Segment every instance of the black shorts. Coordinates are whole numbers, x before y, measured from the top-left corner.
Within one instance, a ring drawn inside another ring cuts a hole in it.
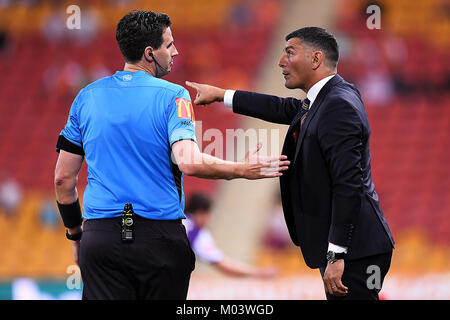
[[[108,219],[93,219],[84,221],[83,235],[80,246],[79,261],[83,282],[83,299],[128,299],[186,299],[190,277],[195,265],[195,256],[191,248],[184,226],[180,220],[149,220],[135,215],[134,240],[129,243],[121,241],[121,217]]]

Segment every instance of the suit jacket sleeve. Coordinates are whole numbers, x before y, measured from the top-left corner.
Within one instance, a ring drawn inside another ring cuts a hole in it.
[[[236,91],[233,97],[233,112],[271,122],[281,124],[290,124],[300,109],[301,105],[301,101],[294,98],[282,98],[275,96],[244,91]]]
[[[331,225],[329,233],[328,241],[334,244],[349,247],[355,222],[361,208],[361,200],[363,189],[363,181],[362,177],[363,173],[361,165],[363,144],[362,139],[362,123],[356,110],[348,102],[334,99],[336,101],[330,101],[322,107],[326,107],[319,122],[318,133],[319,143],[326,161],[331,179],[332,187],[332,210]]]

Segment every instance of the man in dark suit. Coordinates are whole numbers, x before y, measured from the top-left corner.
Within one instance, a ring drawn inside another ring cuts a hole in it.
[[[306,99],[285,98],[249,92],[226,90],[208,85],[189,82],[185,83],[197,90],[195,104],[207,104],[217,101],[223,101],[237,113],[276,123],[289,125],[282,152],[291,160],[291,167],[280,179],[283,208],[286,222],[292,241],[301,248],[306,264],[312,268],[319,268],[323,279],[327,299],[377,299],[385,276],[390,266],[394,241],[381,209],[371,176],[369,144],[370,129],[366,112],[359,92],[355,86],[347,82],[336,73],[339,56],[338,45],[333,35],[321,28],[307,27],[295,31],[286,36],[286,45],[279,63],[285,79],[285,86],[290,89],[303,89],[307,94]]]

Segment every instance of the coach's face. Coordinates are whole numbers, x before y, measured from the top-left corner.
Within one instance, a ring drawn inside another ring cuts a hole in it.
[[[178,55],[178,52],[174,44],[174,41],[170,27],[167,27],[164,31],[162,36],[163,40],[162,45],[157,49],[152,52],[157,62],[161,66],[156,66],[157,72],[158,77],[161,77],[169,73],[174,62],[174,57]]]
[[[311,51],[308,46],[304,46],[299,38],[294,37],[287,41],[281,58],[278,65],[282,68],[282,72],[285,79],[285,86],[290,89],[298,88],[306,91],[306,87],[311,75],[313,69],[311,55]]]

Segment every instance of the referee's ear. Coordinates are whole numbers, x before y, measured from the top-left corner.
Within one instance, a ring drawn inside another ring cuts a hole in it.
[[[144,59],[149,62],[153,62],[154,58],[153,57],[153,48],[150,46],[149,46],[144,49]]]

